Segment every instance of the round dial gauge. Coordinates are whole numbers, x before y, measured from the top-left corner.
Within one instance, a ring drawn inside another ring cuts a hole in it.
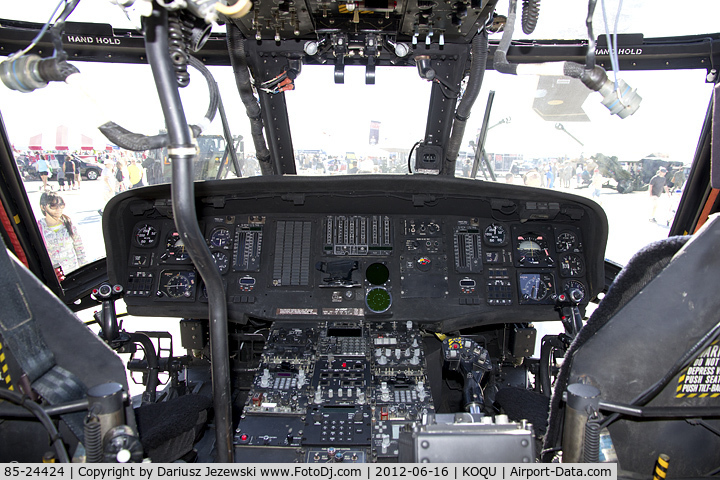
[[[137,245],[143,247],[151,247],[157,243],[159,231],[153,226],[148,224],[144,224],[136,229],[134,238]]]
[[[561,258],[560,263],[560,272],[561,276],[566,277],[576,277],[584,275],[584,266],[582,258],[576,254],[567,254]]]
[[[180,261],[185,260],[189,258],[189,254],[185,246],[184,242],[177,231],[174,231],[168,236],[166,245],[167,251],[168,256],[169,256],[176,261]]]
[[[494,223],[487,226],[484,231],[483,236],[484,240],[487,245],[494,246],[501,246],[506,244],[507,240],[507,233],[505,227],[499,224]]]
[[[211,254],[221,274],[225,274],[229,268],[229,259],[227,255],[223,252],[216,251]]]
[[[175,298],[188,298],[192,295],[194,286],[194,279],[189,278],[186,274],[181,273],[177,273],[168,278],[165,284],[165,288],[164,289],[168,296]]]
[[[544,235],[531,233],[517,235],[516,242],[517,247],[516,250],[518,263],[522,265],[537,266],[551,265],[554,263],[548,249],[548,244]]]
[[[389,291],[382,287],[374,287],[369,290],[366,295],[366,305],[371,312],[378,313],[386,312],[390,307],[392,303],[392,298]]]
[[[381,285],[387,282],[389,278],[389,270],[387,266],[381,263],[373,263],[367,267],[366,272],[366,278],[371,284],[376,285]]]
[[[520,274],[519,279],[520,297],[521,303],[536,302],[540,302],[549,298],[554,294],[554,284],[553,277],[548,274],[536,274]]]
[[[223,227],[218,227],[213,230],[210,236],[210,245],[217,247],[224,247],[228,246],[231,240],[231,236],[230,232],[227,228]]]
[[[586,290],[585,285],[581,282],[577,280],[566,280],[563,285],[563,292],[569,292],[572,288],[577,290],[581,293],[577,296],[576,300],[579,304],[584,299],[586,294]]]
[[[577,242],[577,238],[575,233],[568,231],[564,231],[557,236],[556,241],[556,248],[558,252],[566,252],[575,246]]]

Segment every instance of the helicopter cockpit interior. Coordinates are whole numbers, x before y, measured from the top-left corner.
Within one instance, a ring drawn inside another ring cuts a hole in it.
[[[670,456],[676,477],[716,476],[720,470],[720,366],[716,247],[720,234],[713,134],[720,33],[697,31],[660,37],[634,32],[633,22],[654,20],[657,9],[631,1],[621,17],[630,33],[612,34],[604,0],[568,6],[568,2],[529,0],[326,0],[126,0],[104,5],[137,27],[119,28],[77,0],[61,0],[47,24],[15,18],[0,6],[0,76],[3,99],[0,155],[3,251],[0,278],[9,305],[0,319],[0,437],[2,461],[140,462],[300,463],[441,462],[614,462],[620,476],[650,476],[660,454]],[[17,96],[46,96],[42,108],[61,112],[66,133],[90,122],[109,148],[63,148],[59,126],[55,148],[18,148],[23,116],[13,110]],[[88,254],[73,272],[55,259],[48,238],[74,218]],[[96,115],[104,102],[137,102],[141,83],[155,95],[128,115]],[[662,79],[681,78],[675,100],[687,91],[687,109],[674,116]],[[96,107],[68,108],[60,87],[99,97]],[[54,192],[45,185],[76,174],[77,186]],[[681,144],[685,156],[647,155],[639,149],[672,150]],[[532,31],[555,20],[554,37],[535,38]],[[47,215],[60,206],[68,216],[53,229]],[[154,132],[136,128],[153,115],[162,122]],[[556,15],[571,12],[577,36]],[[527,104],[528,117],[513,108],[515,101]],[[46,203],[60,193],[62,206]]]

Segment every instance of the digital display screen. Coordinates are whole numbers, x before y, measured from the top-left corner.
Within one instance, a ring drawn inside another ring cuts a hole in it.
[[[327,335],[330,337],[362,337],[362,328],[331,328],[333,327],[327,329]]]

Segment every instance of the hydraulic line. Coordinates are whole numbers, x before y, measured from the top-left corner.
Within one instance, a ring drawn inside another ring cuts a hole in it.
[[[155,8],[151,16],[145,19],[145,36],[148,61],[152,69],[162,108],[170,141],[168,152],[172,165],[172,204],[176,227],[187,248],[193,262],[205,283],[208,295],[213,398],[215,422],[217,461],[221,463],[232,463],[232,423],[227,314],[227,306],[222,279],[197,223],[193,179],[193,162],[196,150],[185,116],[172,64],[168,54],[168,39],[167,12],[162,8]]]
[[[271,162],[271,156],[263,134],[263,125],[260,106],[257,99],[253,93],[250,75],[246,58],[244,41],[241,32],[229,21],[227,27],[227,43],[237,87],[242,101],[246,108],[247,115],[250,120],[251,133],[262,175],[271,175],[275,173]]]
[[[451,134],[446,152],[446,166],[442,167],[444,175],[454,176],[455,172],[455,164],[462,142],[467,121],[470,115],[473,106],[482,86],[488,55],[488,33],[484,28],[473,38],[472,45],[472,56],[468,83],[462,99],[456,110]]]

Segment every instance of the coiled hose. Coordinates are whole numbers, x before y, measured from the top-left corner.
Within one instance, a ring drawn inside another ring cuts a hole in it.
[[[540,0],[523,0],[523,8],[521,21],[523,32],[528,35],[534,32],[538,20],[540,8]]]
[[[187,70],[188,60],[187,48],[183,31],[182,24],[175,12],[168,14],[168,37],[170,57],[179,87],[186,87],[190,81],[190,76]]]

